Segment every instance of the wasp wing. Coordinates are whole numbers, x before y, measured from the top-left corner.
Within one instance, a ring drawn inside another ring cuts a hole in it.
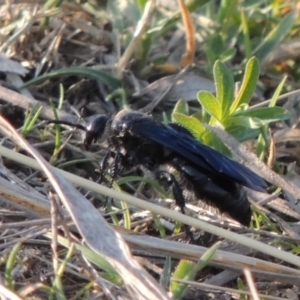
[[[266,182],[259,176],[246,167],[209,147],[201,143],[191,136],[181,131],[177,130],[171,126],[156,122],[148,118],[142,118],[129,123],[127,126],[131,133],[156,142],[172,150],[182,156],[186,160],[205,170],[212,171],[221,175],[225,176],[242,185],[257,191],[263,191],[267,186]]]

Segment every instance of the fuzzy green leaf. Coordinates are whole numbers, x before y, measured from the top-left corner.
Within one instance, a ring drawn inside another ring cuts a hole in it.
[[[252,57],[248,62],[246,66],[245,72],[242,84],[237,96],[232,105],[230,109],[230,114],[234,113],[237,108],[242,104],[244,103],[248,104],[250,101],[255,90],[258,78],[259,78],[259,73],[260,69],[258,60],[254,57]]]
[[[241,116],[244,117],[258,118],[259,119],[266,123],[268,123],[281,120],[285,120],[289,118],[290,116],[289,112],[285,109],[280,107],[263,107],[261,108],[251,108],[243,112],[242,112]],[[235,115],[239,117],[239,114]]]
[[[193,134],[196,139],[200,139],[203,134],[206,130],[206,129],[197,118],[191,116],[187,116],[183,114],[176,112],[175,111],[172,115],[172,119],[175,120],[173,121],[180,124],[187,129]]]
[[[183,100],[179,100],[176,104],[174,108],[173,113],[178,113],[186,115],[190,114],[189,113],[189,107],[187,102]]]
[[[220,104],[216,97],[215,97],[210,93],[206,91],[200,91],[197,95],[198,100],[202,106],[207,112],[218,120],[221,120],[222,118],[222,109]]]
[[[213,70],[215,83],[216,85],[216,97],[221,106],[221,113],[220,118],[226,117],[228,114],[229,109],[234,98],[234,82],[233,77],[231,73],[227,67],[222,62],[218,60],[215,64]]]

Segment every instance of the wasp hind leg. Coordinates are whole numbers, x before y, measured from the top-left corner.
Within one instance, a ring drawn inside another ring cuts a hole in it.
[[[159,171],[158,173],[157,171],[158,178],[164,180],[171,186],[173,195],[177,206],[180,208],[182,214],[185,214],[185,200],[182,189],[180,185],[174,175],[167,171]],[[184,224],[186,235],[191,241],[192,242],[194,242],[194,237],[192,232],[190,226]]]
[[[108,188],[112,188],[113,184],[117,177],[120,173],[122,169],[122,162],[123,156],[121,153],[117,152],[108,151],[103,158],[100,163],[100,177],[99,182],[100,184],[103,180],[106,172],[109,171],[109,173],[111,177],[109,182],[107,186]],[[105,202],[104,206],[106,207],[109,201],[113,204],[113,199],[110,199],[107,195],[105,198]],[[110,161],[112,158],[114,162],[110,163]]]

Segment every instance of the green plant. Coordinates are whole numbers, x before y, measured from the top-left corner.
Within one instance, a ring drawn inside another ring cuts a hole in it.
[[[276,101],[273,101],[272,106],[255,108],[249,105],[256,87],[259,75],[259,61],[253,56],[247,63],[242,83],[236,95],[235,94],[235,85],[232,72],[219,59],[214,65],[213,71],[216,88],[216,96],[206,91],[200,91],[198,94],[198,100],[202,107],[202,114],[188,115],[188,107],[182,103],[178,103],[173,112],[172,116],[173,120],[183,125],[192,131],[196,138],[201,139],[204,143],[209,144],[220,151],[227,152],[224,146],[216,136],[201,124],[206,123],[210,125],[216,125],[220,126],[235,137],[240,141],[248,140],[257,137],[263,128],[272,122],[288,119],[289,115],[288,111],[283,108],[275,106]],[[277,97],[280,94],[276,93]]]

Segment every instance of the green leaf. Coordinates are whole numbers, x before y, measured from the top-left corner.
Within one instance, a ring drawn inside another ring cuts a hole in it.
[[[137,0],[138,5],[141,12],[143,12],[146,4],[147,2],[147,0]]]
[[[206,266],[207,266],[214,256],[221,244],[221,242],[217,242],[206,251],[196,263],[189,261],[185,260],[181,260],[177,266],[175,271],[172,276],[171,280],[178,279],[187,280],[189,281],[194,279],[197,273],[201,270]],[[181,299],[185,295],[188,285],[174,281],[170,285],[170,290],[173,295],[173,299]]]
[[[185,279],[193,277],[193,274],[192,274],[195,264],[194,262],[185,260],[181,260],[177,266],[174,273],[173,274],[171,279]],[[173,296],[172,298],[177,299],[181,299],[184,295],[185,294],[188,287],[186,284],[176,282],[171,282],[170,287],[170,291],[172,292]]]
[[[14,284],[13,275],[14,267],[16,263],[18,260],[18,254],[22,244],[23,243],[19,242],[14,245],[14,247],[9,251],[8,255],[9,254],[6,264],[5,273],[5,286],[13,290],[14,288]]]
[[[207,130],[203,135],[201,138],[201,141],[206,145],[208,145],[219,152],[220,152],[225,155],[230,157],[231,156],[231,152],[230,151],[224,144],[216,134],[211,131]]]
[[[206,51],[206,55],[208,60],[209,71],[212,68],[216,60],[220,57],[222,53],[224,48],[223,41],[220,35],[220,34],[217,33],[209,40]]]
[[[216,97],[222,108],[219,120],[220,120],[227,116],[231,104],[234,98],[234,82],[233,77],[231,73],[227,67],[222,62],[218,60],[215,64],[213,70],[215,83],[216,85]]]
[[[202,111],[201,110],[197,110],[196,112],[191,115],[191,117],[195,118],[201,122],[202,122]]]
[[[275,106],[279,96],[282,90],[284,85],[287,78],[287,76],[284,76],[284,77],[276,89],[272,97],[271,101],[269,105],[269,107],[271,107]]]
[[[254,129],[259,128],[269,123],[274,122],[280,120],[284,120],[289,119],[290,115],[288,111],[280,107],[266,107],[260,108],[250,109],[239,114],[237,114],[227,119],[226,122],[228,124],[224,124],[226,128],[230,126],[241,126],[250,128]]]
[[[155,224],[156,229],[159,231],[160,237],[164,239],[165,237],[166,239],[166,232],[165,228],[162,223],[160,218],[159,218],[157,214],[153,213],[152,212],[152,217]]]
[[[38,77],[31,80],[24,84],[21,88],[24,88],[35,84],[39,84],[45,81],[46,80],[55,78],[63,76],[79,75],[88,77],[96,79],[102,82],[107,85],[112,89],[116,89],[122,86],[122,81],[102,71],[87,67],[69,67],[71,68],[66,68],[55,71]]]
[[[241,117],[249,117],[261,119],[265,124],[268,123],[280,120],[285,120],[289,118],[290,116],[289,112],[285,109],[280,107],[263,107],[261,108],[251,108],[241,113]],[[239,116],[239,114],[236,115]]]
[[[279,109],[283,110],[281,109],[283,108],[275,107],[278,98],[283,87],[287,77],[285,76],[276,89],[274,93],[270,102],[269,107],[265,108],[261,108],[260,111],[259,112],[255,111],[254,112],[254,113],[258,114],[262,114],[267,118],[268,116],[272,118],[272,117],[276,117],[276,112],[280,113]],[[267,153],[269,146],[270,148],[270,143],[268,139],[268,128],[267,123],[265,126],[260,129],[260,134],[257,141],[257,147],[256,152],[258,156],[261,160],[264,160],[265,154]],[[289,118],[289,112],[285,110],[284,110],[280,116],[278,117]],[[252,109],[252,112],[256,109]],[[265,112],[266,108],[268,112]],[[263,109],[265,111],[261,111]],[[274,113],[274,109],[276,110]]]
[[[121,178],[120,177],[117,181],[117,184],[120,185],[129,184],[127,183],[136,182],[143,182],[148,184],[156,190],[161,196],[162,197],[167,197],[167,194],[161,186],[157,181],[152,179],[139,176],[126,176]]]
[[[252,57],[248,62],[246,66],[245,72],[242,84],[240,89],[236,98],[232,104],[230,110],[230,114],[234,113],[237,108],[242,104],[244,103],[248,104],[250,101],[255,90],[258,78],[259,78],[259,73],[260,69],[258,60],[254,57]]]
[[[169,115],[164,111],[162,114],[162,122],[166,124],[170,123],[171,122],[172,122],[170,119]]]
[[[25,120],[24,124],[22,128],[22,133],[24,137],[26,137],[32,129],[34,125],[35,125],[38,118],[41,112],[43,107],[42,106],[38,107],[36,104],[31,111],[29,113]]]
[[[159,282],[162,287],[167,288],[169,284],[170,280],[170,276],[172,268],[172,261],[170,256],[167,256],[165,260],[163,270],[161,274],[161,276]]]
[[[263,126],[269,123],[281,120],[286,120],[291,116],[287,110],[280,107],[264,107],[260,108],[249,109],[231,117],[226,120],[227,124],[226,128],[230,126],[242,126],[255,129]]]
[[[208,51],[213,54],[216,58],[220,56],[223,51],[223,46],[224,46],[222,38],[220,35],[221,34],[216,33],[210,40],[208,43]]]
[[[193,116],[187,116],[183,114],[177,113],[173,113],[172,118],[175,122],[180,124],[191,132],[195,138],[196,139],[207,145],[211,146],[216,150],[226,155],[230,156],[230,152],[228,149],[220,139],[211,131],[207,130],[207,128],[202,125],[202,123],[197,117]]]
[[[82,253],[86,259],[93,263],[94,264],[102,270],[102,271],[106,273],[102,275],[104,278],[114,283],[119,283],[120,281],[120,277],[114,268],[108,263],[106,259],[101,256],[97,253],[85,246],[75,243],[73,243],[76,249]],[[60,245],[62,245],[68,249],[70,246],[70,242],[65,238],[61,236],[57,236],[57,240]],[[48,232],[43,235],[51,240],[53,239],[53,235],[52,234]]]
[[[269,147],[268,134],[268,127],[266,126],[264,126],[260,128],[260,134],[258,137],[257,142],[256,153],[259,159],[264,160],[266,152],[267,151]]]
[[[210,93],[206,91],[199,91],[197,95],[198,100],[202,106],[207,112],[218,120],[221,120],[222,118],[222,109],[220,104],[216,98]]]
[[[259,118],[242,116],[238,116],[234,117],[231,117],[230,120],[230,125],[233,126],[240,126],[255,129],[262,127],[265,123],[261,120]]]
[[[245,49],[245,55],[247,60],[250,59],[251,54],[252,50],[250,37],[248,24],[247,23],[247,19],[245,14],[245,10],[243,9],[241,9],[241,22],[243,33],[243,37]]]
[[[236,10],[237,4],[238,6],[237,0],[223,0],[222,2],[221,0],[220,7],[218,13],[217,19],[220,24],[224,25],[223,23],[229,22],[232,21],[232,11]]]
[[[235,55],[237,51],[236,48],[230,48],[226,50],[220,55],[220,59],[224,64],[227,61],[231,60]]]
[[[190,114],[189,113],[189,107],[187,102],[183,100],[179,100],[176,104],[174,108],[173,113],[180,113],[186,115]]]
[[[235,137],[239,142],[243,142],[249,140],[257,138],[258,134],[259,136],[260,130],[258,129],[252,129],[247,127],[239,126],[228,126],[230,127],[226,127],[226,131],[231,135]]]
[[[191,116],[187,116],[183,114],[175,112],[172,114],[172,118],[174,121],[175,122],[180,124],[191,132],[196,139],[200,140],[203,133],[207,130],[201,123],[197,118]]]
[[[237,280],[238,290],[241,291],[246,291],[243,281],[239,278]],[[241,294],[239,298],[241,300],[246,300],[247,298],[247,296],[242,294]]]
[[[254,49],[253,54],[254,55],[260,60],[264,58],[273,48],[281,42],[290,31],[290,30],[295,22],[295,21],[297,14],[295,11],[292,11],[284,17],[279,23],[267,36],[257,47],[258,48]]]

